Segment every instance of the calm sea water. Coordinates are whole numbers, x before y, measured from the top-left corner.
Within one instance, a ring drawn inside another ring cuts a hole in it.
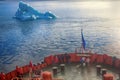
[[[75,1],[77,2],[57,1],[42,1],[28,2],[28,3],[41,12],[51,11],[58,16],[58,19],[54,20],[43,20],[29,21],[21,22],[12,18],[14,15],[18,7],[18,2],[6,2],[2,1],[4,2],[0,2],[0,71],[8,72],[14,69],[16,65],[23,66],[21,65],[27,64],[31,60],[35,63],[40,62],[44,56],[51,54],[55,54],[69,52],[74,52],[75,48],[80,47],[81,45],[81,31],[80,33],[81,27],[83,30],[85,39],[87,44],[87,48],[88,48],[94,52],[101,53],[107,53],[107,54],[120,56],[120,35],[119,37],[120,31],[120,1],[85,1],[81,2]]]

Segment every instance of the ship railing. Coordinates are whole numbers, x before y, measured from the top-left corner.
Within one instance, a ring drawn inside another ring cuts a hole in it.
[[[41,70],[46,67],[50,65],[57,64],[61,63],[60,62],[58,58],[59,57],[61,57],[61,55],[63,56],[64,54],[64,57],[66,53],[63,54],[52,55],[47,56],[44,58],[44,62],[42,63],[40,63],[36,65],[34,65],[31,67],[30,66],[29,64],[18,68],[21,70],[16,70],[16,69],[8,73],[4,74],[0,73],[0,76],[1,80],[11,80],[11,79],[16,77],[18,76],[23,77],[19,75],[23,75],[30,72],[30,67],[31,69],[32,67],[32,72],[39,70]],[[120,70],[120,59],[115,57],[110,56],[107,54],[98,54],[94,53],[96,54],[90,54],[89,59],[90,57],[90,64],[94,63],[97,64],[102,64],[111,66],[119,70],[118,71]],[[69,56],[69,60],[68,58],[69,62],[73,63],[71,62],[80,62],[80,60],[82,56],[78,56],[78,53],[77,55],[74,51],[73,53],[67,53],[67,56]],[[67,63],[68,62],[65,58],[64,61],[64,63]]]

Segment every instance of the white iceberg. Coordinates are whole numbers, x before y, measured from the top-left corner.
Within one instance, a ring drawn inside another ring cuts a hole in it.
[[[24,2],[20,1],[19,3],[19,7],[16,12],[15,14],[15,18],[19,20],[26,21],[26,20],[30,20],[43,19],[56,19],[56,16],[50,12],[49,11],[44,13],[42,13],[36,10],[28,4]]]

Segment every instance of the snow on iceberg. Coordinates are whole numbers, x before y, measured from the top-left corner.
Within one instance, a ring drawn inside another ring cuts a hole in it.
[[[43,19],[56,19],[56,16],[50,12],[49,11],[44,13],[42,13],[38,11],[32,7],[28,4],[24,2],[20,1],[19,3],[19,7],[16,12],[15,14],[15,18],[19,20],[26,21],[26,20],[30,20]]]

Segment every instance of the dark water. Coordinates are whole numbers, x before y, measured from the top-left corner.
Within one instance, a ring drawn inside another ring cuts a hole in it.
[[[119,37],[120,31],[120,5],[120,1],[87,1],[81,2],[75,1],[77,2],[55,1],[47,1],[27,2],[31,5],[37,9],[42,12],[48,11],[48,10],[53,12],[54,13],[58,16],[58,19],[54,20],[41,20],[31,21],[21,22],[12,18],[14,16],[15,12],[18,7],[18,2],[6,2],[2,1],[4,2],[0,2],[0,71],[8,72],[9,71],[14,69],[16,65],[23,66],[21,65],[27,64],[31,60],[35,63],[40,62],[43,57],[50,54],[54,54],[68,52],[74,52],[74,49],[81,46],[81,33],[80,31],[82,27],[84,31],[84,36],[87,44],[87,48],[88,48],[94,52],[103,53],[107,53],[112,55],[116,55],[119,57],[120,52],[119,47],[120,49],[120,35]]]

